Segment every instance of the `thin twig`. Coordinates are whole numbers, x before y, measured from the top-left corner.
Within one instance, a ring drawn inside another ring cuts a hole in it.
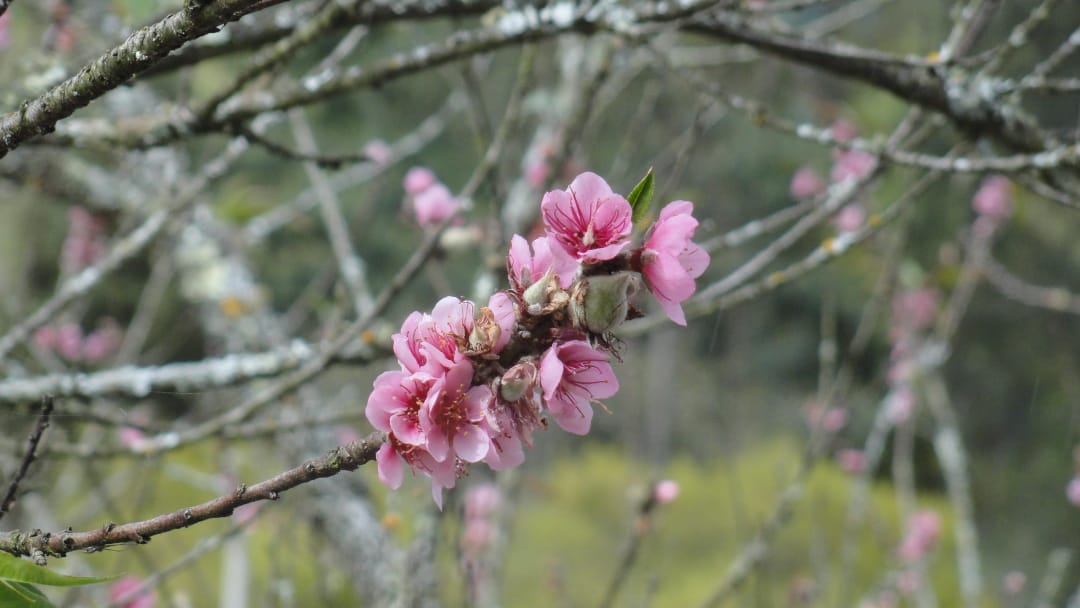
[[[42,408],[34,429],[28,439],[27,448],[23,457],[21,463],[8,487],[7,493],[0,503],[0,519],[9,511],[16,500],[17,491],[21,482],[25,477],[31,464],[35,460],[39,444],[45,430],[48,426],[54,403],[52,396],[46,396],[42,401]]]

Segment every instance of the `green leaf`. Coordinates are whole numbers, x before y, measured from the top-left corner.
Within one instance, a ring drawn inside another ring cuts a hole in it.
[[[0,582],[6,581],[38,584],[52,586],[73,586],[99,583],[113,580],[118,577],[83,577],[64,575],[32,563],[26,560],[4,553],[0,553]]]
[[[632,221],[636,223],[644,217],[647,211],[654,193],[654,177],[652,168],[651,167],[646,175],[631,191],[627,199],[631,206],[632,210]]]
[[[0,580],[0,608],[54,608],[54,606],[40,590],[28,584],[24,583]]]

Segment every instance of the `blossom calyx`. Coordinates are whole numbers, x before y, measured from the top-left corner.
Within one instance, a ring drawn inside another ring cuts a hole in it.
[[[640,282],[636,273],[628,271],[621,271],[613,274],[592,276],[578,282],[573,289],[569,310],[572,323],[579,328],[598,335],[613,329],[626,320],[629,307],[629,299],[638,289]]]
[[[549,269],[542,277],[525,289],[522,295],[528,313],[535,316],[546,314],[565,306],[568,296],[559,286],[559,278],[553,269]]]

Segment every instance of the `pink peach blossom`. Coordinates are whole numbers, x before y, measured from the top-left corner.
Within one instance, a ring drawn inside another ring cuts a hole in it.
[[[1013,570],[1007,573],[1003,577],[1002,585],[1006,593],[1014,595],[1021,593],[1024,589],[1027,583],[1027,576],[1022,572]]]
[[[506,292],[498,291],[489,298],[488,307],[492,312],[495,322],[499,328],[499,335],[492,348],[492,352],[498,353],[510,342],[516,323],[516,306]]]
[[[842,470],[850,474],[860,474],[864,472],[866,465],[866,458],[863,451],[854,449],[843,449],[838,452],[836,456],[839,465]]]
[[[154,608],[157,599],[151,590],[139,591],[143,584],[142,580],[133,576],[126,576],[112,583],[109,588],[109,597],[111,602],[118,605],[122,608]]]
[[[491,483],[482,483],[471,486],[465,494],[464,501],[465,519],[485,519],[491,517],[500,507],[502,500],[501,492],[497,486]]]
[[[552,255],[548,237],[539,237],[532,242],[531,250],[526,240],[519,235],[513,235],[508,258],[508,272],[511,283],[515,290],[520,292],[542,278],[547,272],[552,271],[558,279],[560,286],[565,289],[570,286],[580,265],[572,258],[563,256],[557,257]]]
[[[869,175],[877,166],[877,158],[868,152],[857,150],[837,150],[834,154],[834,163],[831,173],[831,179],[835,182],[841,182],[849,179],[860,180]]]
[[[653,498],[660,504],[667,504],[673,502],[678,496],[680,492],[680,488],[679,483],[673,480],[667,479],[656,483],[653,489]]]
[[[421,410],[438,378],[423,372],[409,374],[399,371],[389,371],[381,374],[376,378],[364,412],[369,421],[376,429],[389,433],[398,441],[404,444],[414,446],[426,446],[427,437],[421,424]]]
[[[612,397],[619,389],[618,381],[605,354],[593,348],[586,341],[577,340],[564,343],[556,343],[549,348],[542,358],[539,375],[545,403],[560,427],[569,432],[581,435],[587,434],[593,414],[591,400]]]
[[[419,413],[420,428],[426,438],[426,449],[438,463],[455,456],[466,462],[478,462],[486,456],[490,443],[488,435],[481,426],[485,412],[492,397],[490,388],[484,385],[472,387],[473,365],[467,361],[462,361],[447,370],[446,374],[433,383]]]
[[[864,208],[859,204],[855,203],[847,205],[840,210],[833,219],[833,223],[840,232],[852,232],[858,230],[865,223],[866,215]]]
[[[906,291],[894,297],[892,307],[894,322],[912,331],[922,330],[932,325],[936,317],[939,297],[936,289],[929,288]]]
[[[904,423],[909,419],[914,411],[916,404],[916,397],[911,388],[905,385],[900,385],[895,388],[886,396],[885,411],[885,415],[890,423],[895,425]]]
[[[1080,473],[1071,479],[1066,488],[1066,495],[1070,503],[1076,506],[1080,507]]]
[[[1002,176],[991,176],[984,179],[973,199],[973,208],[979,215],[989,217],[998,221],[1006,219],[1012,212],[1012,188],[1010,180]]]
[[[795,172],[792,177],[790,187],[790,193],[792,197],[798,200],[803,200],[812,198],[822,193],[826,187],[825,181],[820,177],[816,171],[808,167],[802,167]]]
[[[53,326],[42,326],[35,331],[32,338],[34,345],[43,350],[52,351],[56,349],[59,342],[59,333]]]
[[[857,136],[858,130],[854,124],[844,119],[836,120],[831,126],[830,130],[832,137],[837,141],[843,143],[849,142]]]
[[[647,285],[669,318],[679,325],[687,325],[681,303],[690,297],[696,289],[695,279],[704,272],[710,260],[709,254],[702,248],[691,241],[699,221],[692,217],[693,203],[686,201],[675,201],[664,207],[657,220],[648,233],[641,254],[641,269]]]
[[[917,561],[927,555],[935,546],[941,534],[942,526],[941,517],[933,510],[924,510],[916,513],[909,519],[907,532],[900,545],[898,552],[902,560],[909,562]]]
[[[392,148],[385,142],[379,139],[375,139],[368,142],[364,147],[364,153],[373,164],[380,167],[387,165],[393,155]]]
[[[76,361],[80,360],[82,353],[83,334],[79,325],[72,323],[67,323],[60,326],[58,330],[57,337],[56,352],[62,357],[70,361]]]
[[[413,196],[417,195],[438,183],[438,180],[433,172],[429,169],[425,167],[412,167],[406,174],[403,183],[406,193]]]
[[[433,375],[442,375],[444,370],[465,359],[461,347],[468,339],[473,329],[474,304],[467,300],[463,301],[453,297],[445,297],[437,303],[431,314],[414,312],[407,317],[399,333],[392,335],[393,350],[403,370],[410,372],[426,372]]]
[[[413,207],[418,225],[425,227],[432,227],[438,225],[455,214],[461,207],[461,203],[449,190],[445,185],[437,183],[414,195]]]
[[[61,269],[66,274],[71,274],[82,270],[88,267],[98,260],[106,252],[105,233],[106,225],[104,219],[91,213],[82,207],[74,206],[68,209],[69,231],[62,247],[61,260]]]
[[[594,173],[586,172],[577,176],[566,191],[550,191],[543,196],[541,207],[553,255],[587,263],[596,263],[612,259],[629,245],[628,237],[632,227],[630,206],[626,199],[613,192],[605,180]]]

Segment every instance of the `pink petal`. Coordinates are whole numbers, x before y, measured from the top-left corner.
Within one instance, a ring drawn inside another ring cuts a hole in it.
[[[467,462],[477,462],[483,459],[487,454],[489,448],[490,442],[488,435],[482,431],[479,426],[471,425],[467,425],[463,431],[454,436],[454,450],[458,457]]]
[[[396,438],[403,443],[411,445],[423,445],[425,441],[424,433],[420,427],[418,420],[410,416],[399,413],[390,416],[389,420],[391,430]]]
[[[378,474],[380,481],[390,489],[397,489],[401,486],[403,479],[403,461],[388,442],[381,446],[376,455]]]
[[[565,369],[563,364],[558,355],[558,345],[552,345],[542,358],[540,368],[540,379],[545,400],[549,400],[553,397],[561,382]]]
[[[584,172],[576,177],[571,183],[568,189],[573,194],[586,217],[590,215],[589,210],[589,206],[592,201],[604,199],[611,197],[614,193],[608,184],[603,178],[596,174],[591,172]]]
[[[564,430],[571,433],[579,435],[586,435],[589,431],[593,414],[593,409],[586,399],[566,407],[560,407],[551,411],[558,425]]]
[[[708,266],[711,260],[711,255],[699,246],[693,243],[689,243],[687,249],[683,250],[678,256],[678,262],[686,271],[689,276],[693,278],[697,278],[701,276]]]

